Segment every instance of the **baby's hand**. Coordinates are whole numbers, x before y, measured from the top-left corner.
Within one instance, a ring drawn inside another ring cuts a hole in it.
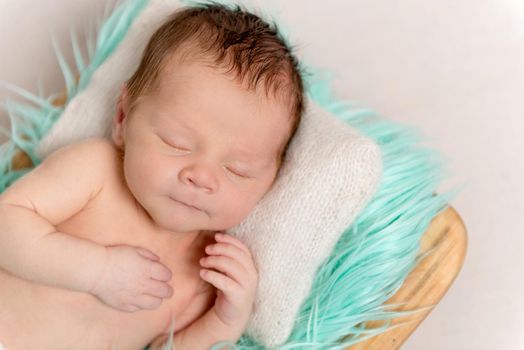
[[[252,311],[254,299],[258,282],[258,274],[256,269],[249,249],[239,240],[230,235],[218,232],[215,236],[217,243],[208,245],[205,250],[209,256],[203,258],[199,261],[205,269],[201,270],[200,274],[203,279],[217,288],[217,298],[214,305],[215,312],[225,325],[232,327],[241,327],[243,330],[247,324]],[[218,271],[209,270],[211,268]]]
[[[108,305],[121,311],[132,312],[142,309],[154,309],[161,305],[162,298],[172,297],[173,290],[166,282],[171,279],[171,271],[159,262],[159,257],[148,250],[141,248],[124,245],[106,247],[106,262],[100,276],[89,292]]]

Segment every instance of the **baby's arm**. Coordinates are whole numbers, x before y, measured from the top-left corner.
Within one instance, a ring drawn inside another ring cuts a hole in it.
[[[239,240],[227,234],[219,234],[215,235],[217,243],[207,246],[206,251],[209,256],[201,260],[200,264],[206,268],[201,273],[202,278],[217,288],[217,296],[214,306],[200,318],[184,329],[174,334],[174,350],[206,350],[216,343],[228,341],[234,344],[240,338],[246,327],[252,312],[254,299],[258,282],[258,275],[249,249]],[[169,335],[162,335],[149,345],[151,350],[161,350]]]
[[[94,288],[107,298],[100,298],[110,305],[128,311],[134,311],[139,308],[134,305],[117,305],[121,301],[110,284],[115,282],[111,275],[112,267],[133,266],[119,271],[132,272],[134,277],[146,270],[150,271],[153,264],[157,272],[164,267],[155,261],[155,256],[143,249],[125,246],[107,247],[56,230],[55,226],[77,213],[93,198],[101,191],[109,168],[112,164],[110,157],[115,155],[110,142],[102,139],[90,139],[63,148],[52,154],[43,162],[8,188],[0,197],[0,267],[16,276],[35,282],[61,288],[84,292],[93,292]],[[152,296],[141,296],[141,307],[158,306],[158,299],[152,300]],[[163,271],[164,277],[170,277],[170,272]],[[170,294],[166,290],[164,285],[162,294]],[[116,290],[123,290],[121,283]],[[129,279],[130,273],[123,277]],[[100,285],[101,279],[105,284]]]
[[[15,275],[35,282],[78,291],[89,291],[102,269],[106,254],[105,247],[61,232],[57,232],[55,226],[79,212],[102,188],[104,172],[96,154],[103,151],[102,143],[90,141],[65,147],[52,154],[39,165],[8,188],[0,197],[0,267]]]
[[[149,345],[148,350],[208,350],[214,345],[221,342],[228,342],[235,344],[243,333],[245,326],[232,326],[224,324],[218,317],[213,308],[207,311],[207,313],[189,326],[173,335],[172,348],[167,347],[169,336],[165,334],[159,337]],[[220,348],[220,350],[229,349],[230,347]]]

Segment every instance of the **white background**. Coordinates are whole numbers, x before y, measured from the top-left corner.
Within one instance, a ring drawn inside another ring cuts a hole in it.
[[[452,350],[524,349],[524,281],[523,267],[524,160],[524,2],[517,0],[461,0],[420,1],[412,0],[283,1],[257,1],[278,16],[288,29],[301,54],[312,65],[328,69],[335,74],[335,88],[340,97],[355,100],[390,119],[417,127],[428,141],[427,145],[440,151],[448,160],[453,175],[442,185],[441,192],[461,183],[469,184],[452,203],[465,221],[469,237],[468,255],[461,273],[442,301],[401,349]],[[108,0],[0,0],[0,78],[35,92],[39,80],[46,94],[62,91],[64,84],[53,52],[50,37],[54,35],[70,62],[69,28],[75,28],[81,34],[90,19],[102,12]],[[0,103],[11,95],[0,89]],[[6,112],[0,111],[0,122],[7,123]]]

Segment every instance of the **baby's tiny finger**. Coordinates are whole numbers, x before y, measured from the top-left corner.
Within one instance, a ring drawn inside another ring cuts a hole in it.
[[[208,268],[212,268],[225,274],[231,278],[239,284],[242,284],[241,281],[245,280],[244,276],[246,276],[247,272],[239,262],[226,256],[209,256],[201,259],[200,262],[202,266]]]
[[[168,268],[161,264],[157,263],[152,263],[150,269],[150,274],[151,278],[156,280],[163,281],[168,281],[171,279],[172,275],[171,271]]]
[[[242,265],[246,271],[250,271],[251,273],[255,273],[256,268],[254,267],[254,263],[252,257],[246,253],[236,245],[229,242],[222,242],[213,244],[206,247],[205,251],[208,255],[212,256],[216,256],[221,255],[226,256],[234,260]]]
[[[149,286],[144,292],[152,296],[162,298],[168,298],[172,296],[173,294],[173,288],[166,283],[154,280],[150,280],[152,281],[149,281]]]
[[[233,245],[234,245],[245,253],[250,257],[251,253],[247,247],[240,240],[236,238],[231,235],[221,232],[220,233],[216,233],[215,236],[216,240],[220,242],[227,242]]]
[[[162,303],[162,299],[148,295],[140,295],[136,300],[137,305],[143,309],[150,309],[150,310],[158,308],[161,304]]]
[[[200,276],[205,280],[214,286],[218,289],[224,292],[229,292],[236,288],[236,282],[230,278],[223,274],[213,271],[214,270],[200,269]]]
[[[138,247],[135,247],[136,251],[141,255],[146,258],[154,261],[158,261],[159,259],[159,257],[157,255],[150,251],[146,249]]]
[[[140,310],[140,308],[138,306],[129,304],[126,304],[119,308],[123,311],[128,312],[134,312]]]

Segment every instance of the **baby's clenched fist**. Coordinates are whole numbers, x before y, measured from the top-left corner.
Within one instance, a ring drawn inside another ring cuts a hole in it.
[[[173,291],[167,282],[171,279],[171,271],[165,266],[159,262],[159,257],[147,249],[124,245],[106,246],[106,259],[101,272],[89,292],[106,304],[121,311],[132,312],[142,309],[154,309],[160,306],[163,298],[172,297]]]

